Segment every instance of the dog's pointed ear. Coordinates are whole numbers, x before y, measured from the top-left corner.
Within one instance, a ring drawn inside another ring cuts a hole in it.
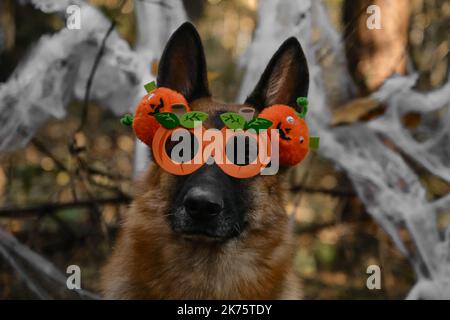
[[[210,93],[208,84],[206,62],[203,48],[200,37],[194,26],[190,23],[186,22],[175,31],[169,40],[163,53],[159,64],[157,82],[158,87],[166,87],[177,91],[184,95],[188,102],[203,97],[209,97]]]
[[[308,92],[309,82],[309,73],[306,59],[300,44],[296,38],[291,37],[283,43],[274,55],[267,66],[253,92],[246,98],[246,103],[251,105],[260,111],[266,107],[275,104],[283,104],[291,106],[298,110],[299,108],[296,103],[296,99],[302,96],[306,97]]]

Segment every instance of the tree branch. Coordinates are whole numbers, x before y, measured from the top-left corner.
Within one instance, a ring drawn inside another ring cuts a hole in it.
[[[76,132],[80,132],[86,123],[88,111],[88,107],[90,98],[90,94],[93,81],[96,72],[104,53],[106,45],[106,42],[109,37],[114,29],[117,23],[116,19],[116,15],[112,20],[110,25],[105,35],[102,40],[101,45],[97,54],[95,58],[94,63],[88,78],[86,85],[83,105],[82,107],[82,111],[81,115],[80,124]],[[122,0],[118,7],[117,12],[120,14],[121,11],[126,2],[125,0]]]
[[[356,192],[349,190],[330,189],[322,188],[313,188],[301,185],[297,186],[294,186],[289,190],[293,193],[299,192],[314,193],[320,193],[338,197],[351,197],[356,196]]]
[[[120,195],[122,196],[108,198],[104,198],[92,200],[77,201],[61,203],[48,203],[32,206],[20,208],[14,207],[8,207],[0,208],[0,217],[13,218],[26,218],[32,216],[36,214],[50,214],[57,210],[61,210],[70,208],[74,208],[91,207],[97,204],[125,203],[123,204],[130,203],[130,197],[126,195]]]
[[[5,248],[4,249],[0,242],[0,253],[4,258],[11,266],[23,281],[28,288],[41,300],[46,300],[50,299],[50,298],[43,288],[42,288],[28,275],[24,269]]]
[[[66,287],[66,278],[62,272],[58,269],[49,261],[26,246],[22,244],[11,234],[0,228],[0,242],[2,250],[1,252],[10,264],[11,263],[14,267],[17,265],[12,257],[16,255],[25,261],[36,271],[40,274],[52,280],[61,287]],[[70,292],[76,294],[83,299],[98,299],[98,296],[88,291],[81,289],[77,290],[70,290]],[[48,298],[40,291],[39,296],[41,298]],[[32,282],[26,283],[28,286],[33,283],[30,278],[26,278]],[[21,274],[28,276],[24,269],[20,269],[25,273]],[[33,290],[37,295],[38,291],[34,291],[35,287]]]

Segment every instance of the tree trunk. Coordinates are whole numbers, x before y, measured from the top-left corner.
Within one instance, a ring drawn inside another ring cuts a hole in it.
[[[378,89],[385,79],[394,73],[405,74],[406,70],[409,17],[410,0],[345,0],[343,7],[343,20],[345,27],[344,34],[346,54],[348,63],[348,68],[358,87],[361,95],[365,95]],[[376,28],[377,13],[381,28]]]
[[[14,46],[15,42],[15,32],[14,9],[14,5],[11,0],[4,0],[0,2],[0,51],[4,50],[7,51],[11,50]]]

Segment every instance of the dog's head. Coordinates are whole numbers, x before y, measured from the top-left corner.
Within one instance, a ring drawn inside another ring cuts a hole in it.
[[[152,166],[144,187],[147,201],[153,201],[152,207],[170,228],[166,229],[175,236],[189,240],[223,242],[247,232],[264,230],[287,219],[283,209],[284,169],[274,176],[258,176],[247,179],[239,179],[226,175],[216,164],[206,165],[188,176],[175,176],[165,172],[156,166]],[[222,128],[223,124],[219,117],[221,113],[230,111],[237,112],[243,106],[254,107],[258,113],[266,107],[275,104],[285,104],[296,108],[296,97],[307,95],[309,78],[306,60],[299,42],[294,38],[286,40],[272,58],[256,86],[243,104],[225,104],[212,99],[208,84],[205,56],[199,35],[191,24],[185,23],[173,34],[167,45],[160,61],[157,80],[158,86],[167,87],[182,93],[192,109],[209,113],[208,121],[204,124],[206,128]]]

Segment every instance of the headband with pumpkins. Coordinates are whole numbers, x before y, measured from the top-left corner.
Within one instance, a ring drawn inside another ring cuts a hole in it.
[[[165,147],[173,132],[178,128],[183,127],[192,131],[196,123],[206,121],[208,115],[203,112],[191,110],[184,96],[173,90],[163,87],[156,87],[155,81],[144,85],[147,93],[140,101],[136,109],[134,117],[126,114],[121,120],[121,124],[132,126],[137,137],[144,143],[152,148],[154,159],[160,167],[173,174],[180,175],[190,174],[198,169],[204,164],[201,160],[188,163],[177,163],[171,160]],[[225,126],[223,130],[228,128],[240,133],[246,131],[259,133],[263,130],[278,130],[279,144],[279,165],[284,166],[293,166],[301,162],[305,157],[310,149],[317,149],[319,145],[319,137],[309,137],[308,127],[305,118],[308,108],[308,100],[304,97],[297,98],[297,103],[301,109],[300,113],[290,106],[278,104],[264,108],[257,118],[253,118],[248,121],[240,114],[232,112],[227,112],[219,115]],[[225,173],[236,178],[247,178],[257,175],[270,161],[263,162],[259,157],[254,161],[246,166],[229,163],[217,164]],[[201,151],[193,157],[201,157]]]

